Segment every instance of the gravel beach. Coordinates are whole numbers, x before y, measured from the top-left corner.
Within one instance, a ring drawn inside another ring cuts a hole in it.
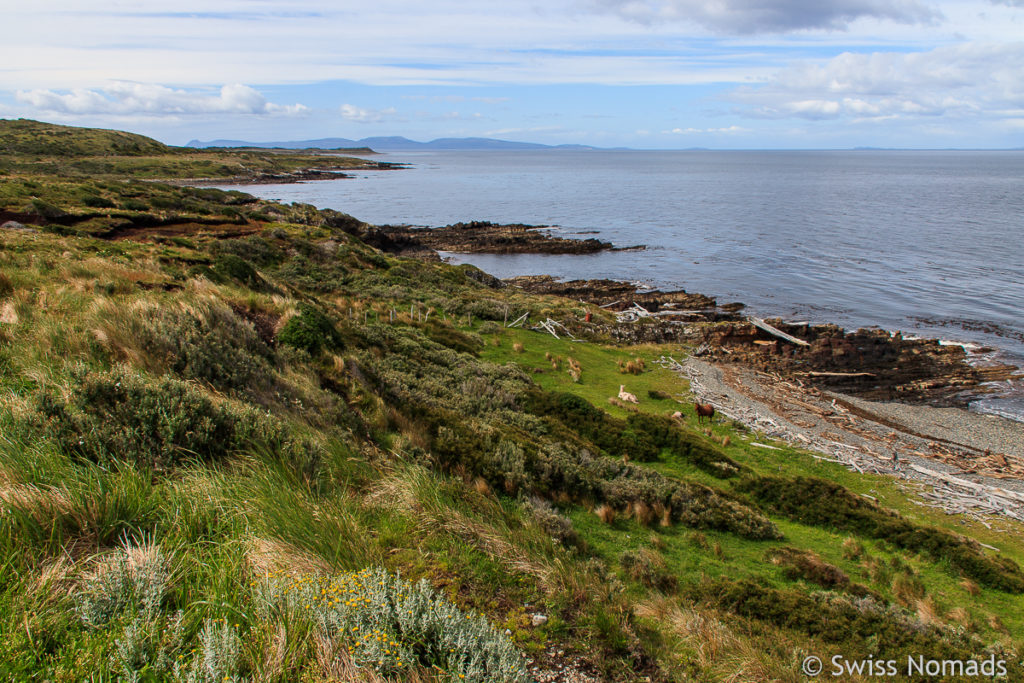
[[[692,392],[699,400],[713,404],[718,412],[771,438],[816,451],[859,472],[885,474],[925,483],[933,488],[925,498],[948,512],[966,514],[978,518],[997,513],[1024,522],[1024,425],[1004,418],[960,409],[875,402],[813,388],[737,365],[715,364],[692,357],[679,364],[663,358],[663,364],[690,378]]]

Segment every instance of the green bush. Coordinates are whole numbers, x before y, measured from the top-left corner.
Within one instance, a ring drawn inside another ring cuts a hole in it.
[[[240,317],[222,303],[210,301],[178,306],[151,306],[124,320],[129,338],[161,368],[165,368],[184,378],[204,381],[219,389],[236,390],[252,390],[263,386],[271,375],[270,363],[274,353],[261,339],[252,324]]]
[[[256,291],[261,291],[267,289],[267,284],[251,264],[238,256],[229,253],[218,256],[213,263],[212,270],[224,278],[230,279]]]
[[[89,460],[105,463],[123,461],[164,471],[191,460],[216,461],[256,444],[264,444],[276,451],[300,449],[280,422],[253,408],[234,408],[225,403],[215,403],[195,385],[170,378],[151,381],[122,369],[86,373],[65,400],[49,392],[42,391],[36,396],[37,421],[41,432]]]
[[[334,325],[326,315],[317,308],[310,304],[300,304],[299,313],[291,318],[280,331],[277,338],[279,343],[303,350],[313,355],[318,354],[322,349],[337,350],[343,346],[343,340]]]
[[[815,478],[800,477],[789,479],[774,477],[750,477],[740,482],[737,489],[749,494],[770,510],[805,524],[844,531],[882,540],[903,549],[926,554],[939,561],[948,561],[950,565],[984,585],[1011,593],[1024,593],[1024,574],[1016,563],[1007,557],[987,557],[976,543],[935,528],[918,526],[831,481]]]
[[[620,565],[631,577],[647,587],[667,593],[673,592],[678,588],[678,579],[668,571],[664,558],[654,551],[646,548],[624,551],[619,559]]]
[[[782,567],[784,575],[790,580],[803,580],[811,582],[826,588],[844,588],[849,585],[850,579],[842,570],[835,566],[826,562],[813,552],[792,547],[783,547],[771,550],[766,554],[769,561]]]
[[[778,590],[747,580],[720,579],[696,584],[686,588],[690,598],[729,612],[815,637],[829,643],[838,643],[851,649],[843,651],[848,659],[856,655],[876,654],[880,643],[886,648],[886,655],[894,658],[925,653],[932,659],[969,659],[979,644],[954,630],[925,625],[899,609],[882,605],[870,597],[854,598],[827,593],[812,595],[794,590]]]
[[[669,417],[637,412],[627,417],[627,425],[636,432],[644,434],[658,447],[668,449],[681,459],[718,478],[728,478],[734,476],[743,469],[739,464],[732,460],[714,444],[704,438],[686,432]]]
[[[82,203],[86,206],[94,208],[116,208],[117,204],[113,201],[107,198],[97,195],[87,195],[81,198]]]

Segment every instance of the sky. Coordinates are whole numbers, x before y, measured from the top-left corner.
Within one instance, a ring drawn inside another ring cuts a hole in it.
[[[401,135],[417,140],[477,136],[545,143],[657,149],[776,149],[876,147],[925,148],[1024,148],[1024,0],[509,0],[481,2],[469,0],[104,0],[0,0],[5,35],[0,43],[0,117],[131,130],[174,144],[221,138],[263,141]]]

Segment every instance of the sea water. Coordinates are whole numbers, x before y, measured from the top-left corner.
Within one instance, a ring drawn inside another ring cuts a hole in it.
[[[499,277],[545,273],[566,279],[603,278],[633,281],[645,286],[702,292],[723,302],[742,301],[757,315],[839,324],[852,329],[867,326],[995,348],[995,359],[1024,365],[1024,151],[664,151],[544,150],[394,152],[372,158],[411,164],[401,171],[359,171],[352,179],[244,188],[258,196],[340,210],[372,223],[435,226],[472,220],[550,225],[559,236],[607,240],[618,246],[645,245],[647,249],[586,255],[449,255],[454,262],[470,262]],[[1018,386],[1006,386],[1004,397],[976,402],[972,407],[1024,420],[1024,394],[1017,395]]]

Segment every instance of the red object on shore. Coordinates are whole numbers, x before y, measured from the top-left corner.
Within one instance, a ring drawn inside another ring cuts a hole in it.
[[[588,311],[586,314],[585,318],[585,322],[591,322],[592,314],[592,313]]]

